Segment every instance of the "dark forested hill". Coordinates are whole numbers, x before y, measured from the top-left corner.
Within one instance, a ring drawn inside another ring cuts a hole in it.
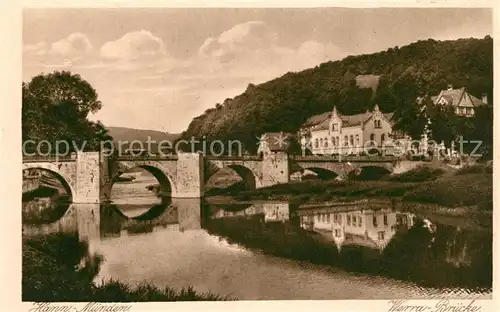
[[[483,93],[487,93],[491,102],[493,97],[493,39],[488,36],[483,39],[462,39],[451,41],[438,41],[430,39],[413,43],[403,47],[396,47],[377,53],[367,55],[351,56],[339,61],[324,63],[316,67],[295,73],[288,73],[276,79],[257,85],[250,84],[244,93],[225,101],[192,120],[188,128],[181,136],[185,138],[206,136],[210,139],[237,139],[243,142],[247,150],[252,151],[256,148],[256,137],[262,133],[278,131],[294,132],[308,117],[330,110],[335,104],[339,111],[345,114],[357,113],[372,108],[374,103],[378,103],[383,111],[394,111],[412,105],[416,96],[422,94],[436,94],[448,84],[467,87],[470,93],[480,98]],[[370,83],[360,83],[360,74],[364,77],[372,77]],[[376,89],[372,87],[374,76],[379,76]]]

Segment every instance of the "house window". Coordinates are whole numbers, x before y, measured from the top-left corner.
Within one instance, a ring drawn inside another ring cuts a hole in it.
[[[315,142],[315,147],[318,148],[319,146],[319,141],[316,137]]]
[[[320,138],[320,145],[322,148],[324,143],[323,142],[323,138]]]
[[[360,141],[359,134],[357,134],[355,135],[356,139],[356,146],[359,146],[360,145]]]
[[[353,146],[354,146],[354,139],[353,135],[350,135],[350,145]]]
[[[472,108],[471,107],[467,107],[466,109],[466,113],[467,115],[471,115],[472,113]]]
[[[339,147],[340,145],[340,140],[338,136],[336,138],[336,143]]]
[[[326,137],[324,140],[324,147],[328,147],[328,140]]]
[[[338,125],[339,124],[336,123],[332,124],[332,131],[338,131]]]
[[[324,213],[323,215],[322,213],[322,222],[324,223],[326,218]]]
[[[384,225],[388,225],[388,218],[386,214],[385,213],[383,217],[384,219]]]
[[[335,235],[336,237],[340,237],[341,235],[340,229],[335,229]]]
[[[358,217],[358,226],[361,227],[362,225],[362,218],[361,217],[362,216]]]
[[[344,136],[344,146],[348,146],[348,137],[346,136]]]
[[[379,120],[375,120],[374,123],[374,127],[377,128],[381,128],[381,121]]]
[[[333,137],[331,138],[332,146],[336,146],[335,137]]]
[[[371,134],[370,135],[370,145],[374,146],[375,144],[375,134],[373,133]]]
[[[385,133],[381,134],[381,143],[382,145],[385,141],[386,137],[385,138]]]
[[[377,219],[375,215],[374,214],[373,218],[372,222],[373,220],[373,226],[376,227],[378,226],[377,221]]]
[[[350,215],[347,215],[347,225],[351,225],[351,219]]]
[[[354,227],[356,224],[356,216],[352,216],[352,223]]]
[[[380,231],[379,233],[378,231],[378,239],[380,240],[384,240],[385,236],[384,234],[386,233],[384,231]]]
[[[338,214],[334,214],[334,219],[336,223],[340,224],[342,219],[342,215]]]
[[[330,214],[327,214],[327,223],[330,223]]]
[[[317,222],[320,222],[320,216],[318,213],[317,218]]]

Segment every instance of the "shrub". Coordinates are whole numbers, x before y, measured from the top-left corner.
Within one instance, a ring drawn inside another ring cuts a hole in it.
[[[445,172],[441,169],[434,169],[427,166],[419,166],[419,167],[397,175],[391,177],[389,180],[393,181],[404,182],[421,182],[435,180]]]
[[[473,174],[491,174],[493,171],[492,166],[490,166],[483,164],[476,164],[472,165],[466,166],[460,169],[456,172],[456,175]]]

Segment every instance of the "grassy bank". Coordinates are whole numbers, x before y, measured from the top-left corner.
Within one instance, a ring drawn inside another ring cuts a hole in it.
[[[492,187],[493,179],[491,170],[483,166],[476,166],[460,170],[450,171],[421,167],[399,175],[386,177],[380,180],[349,180],[345,181],[327,180],[310,180],[277,185],[256,190],[240,192],[233,198],[239,200],[286,200],[302,202],[320,202],[344,198],[388,197],[401,199],[407,202],[417,202],[438,205],[451,208],[455,208],[467,206],[474,206],[479,211],[487,212],[492,210],[493,192]]]
[[[115,281],[109,281],[100,285],[95,285],[92,281],[99,269],[100,257],[87,255],[87,247],[79,241],[76,235],[57,234],[45,236],[23,239],[22,291],[22,301],[83,301],[108,302],[171,301],[223,300],[225,299],[213,294],[204,294],[196,293],[192,288],[177,290],[167,287],[161,289],[145,283],[135,286],[131,286]]]

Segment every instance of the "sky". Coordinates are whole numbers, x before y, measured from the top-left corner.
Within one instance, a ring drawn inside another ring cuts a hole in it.
[[[79,74],[95,88],[104,107],[89,119],[102,121],[106,126],[117,126],[177,133],[186,129],[192,119],[212,107],[243,92],[250,83],[257,84],[280,76],[290,71],[298,71],[318,65],[323,62],[338,60],[348,56],[375,52],[429,38],[444,40],[492,35],[492,14],[490,9],[452,8],[419,9],[415,8],[301,8],[291,9],[235,8],[231,9],[133,8],[56,9],[32,8],[23,10],[23,81],[28,82],[33,76],[58,70],[67,70]]]

